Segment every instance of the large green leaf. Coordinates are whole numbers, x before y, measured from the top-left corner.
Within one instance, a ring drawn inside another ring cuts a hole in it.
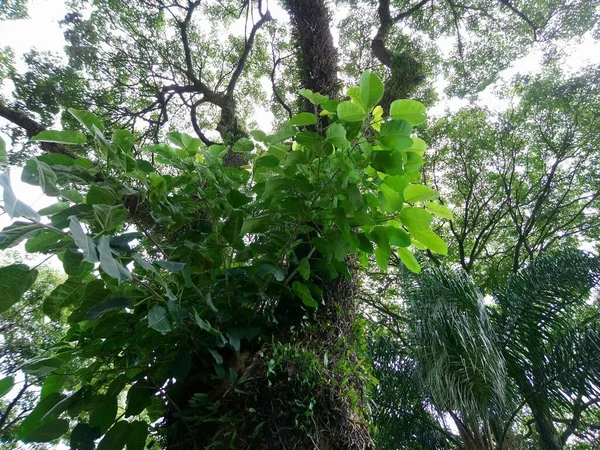
[[[412,145],[412,139],[410,136],[412,132],[412,128],[408,122],[401,120],[394,120],[382,123],[380,129],[379,142],[384,148],[389,149],[402,150],[408,148]]]
[[[93,450],[96,448],[95,443],[96,439],[100,438],[101,434],[100,430],[83,422],[79,422],[74,428],[71,433],[70,440],[70,446],[71,450]]]
[[[38,271],[22,264],[17,264],[4,267],[0,267],[0,292],[3,292],[0,296],[0,313],[4,312],[21,299],[23,295],[33,284],[38,275]]]
[[[355,103],[347,101],[344,101],[339,103],[337,107],[337,114],[339,119],[348,122],[359,122],[365,119],[367,115],[364,109],[359,105]]]
[[[4,173],[0,173],[0,185],[3,189],[3,199],[4,203],[3,208],[10,218],[23,217],[31,219],[35,221],[40,221],[40,215],[30,207],[21,201],[17,199],[12,189],[10,181],[10,175],[8,171]]]
[[[69,144],[78,145],[85,144],[87,140],[85,135],[77,131],[66,130],[64,131],[57,131],[47,130],[41,132],[35,136],[31,138],[31,142],[47,142],[63,144]]]
[[[403,194],[405,201],[413,203],[414,202],[424,201],[431,200],[435,199],[439,197],[439,192],[436,191],[427,186],[418,184],[411,184],[406,187]]]
[[[370,165],[375,169],[380,172],[391,175],[404,175],[404,159],[401,151],[395,150],[391,151],[376,151],[372,152],[370,160]]]
[[[70,222],[69,228],[76,244],[83,253],[83,259],[91,263],[95,263],[100,261],[96,244],[92,238],[85,233],[77,217],[73,216],[69,218]]]
[[[66,397],[58,393],[53,393],[41,399],[30,413],[25,418],[21,423],[17,431],[17,437],[21,440],[30,433],[40,424],[41,420],[46,414],[50,410],[58,403]]]
[[[296,126],[307,126],[312,125],[317,123],[317,119],[315,115],[311,113],[306,112],[302,112],[293,116],[288,122],[289,125]]]
[[[437,217],[444,218],[450,220],[454,220],[454,216],[451,210],[445,206],[441,204],[433,202],[426,202],[424,205],[426,209],[427,209]]]
[[[125,446],[127,442],[130,430],[130,426],[129,422],[125,421],[119,421],[108,431],[98,445],[97,450],[122,450]]]
[[[118,407],[118,398],[114,395],[97,395],[90,416],[89,424],[93,427],[97,428],[103,431],[112,425],[117,417]]]
[[[60,192],[56,184],[57,182],[57,176],[50,166],[37,158],[28,161],[23,169],[21,177],[22,181],[30,184],[40,186],[45,195],[52,196],[58,196]]]
[[[127,442],[127,450],[144,450],[148,434],[148,424],[143,421],[134,421],[129,423],[129,432]]]
[[[316,93],[309,89],[302,89],[298,91],[300,95],[308,99],[311,103],[315,105],[319,105],[325,103],[328,99],[328,97],[319,93]]]
[[[411,230],[411,235],[422,244],[429,249],[433,251],[442,255],[448,255],[448,248],[445,242],[434,232],[430,230],[419,231],[415,230]]]
[[[129,390],[127,394],[127,398],[125,416],[129,417],[138,415],[151,404],[152,399],[156,390],[147,380],[141,379],[134,384]]]
[[[95,133],[94,127],[98,129],[99,131],[104,132],[104,125],[100,120],[95,114],[88,111],[69,108],[68,112],[80,122],[87,130],[90,134],[94,135]]]
[[[412,207],[404,207],[401,211],[400,217],[402,222],[408,228],[411,233],[414,231],[424,231],[429,230],[430,225],[433,220],[433,216],[429,212],[422,208]]]
[[[57,253],[66,248],[71,247],[74,245],[72,240],[68,237],[54,230],[43,229],[34,237],[30,237],[25,244],[25,250],[30,253]]]
[[[42,225],[35,223],[17,221],[5,228],[0,233],[0,251],[17,245],[24,240],[32,236],[37,234],[39,230],[43,229]]]
[[[104,232],[109,232],[121,227],[127,217],[127,211],[123,205],[112,206],[101,204],[93,204],[93,211],[97,222]]]
[[[0,380],[0,398],[1,398],[11,391],[14,385],[14,377],[10,376],[9,377],[5,377],[1,379]]]
[[[162,333],[171,332],[171,326],[168,319],[168,314],[167,309],[159,305],[155,305],[148,311],[148,326]]]
[[[78,252],[74,249],[67,249],[62,257],[63,268],[66,274],[72,277],[78,278],[79,277],[83,277],[89,274],[93,270],[94,266],[93,264],[88,262],[84,262],[83,254]]]
[[[360,86],[360,101],[367,111],[370,111],[373,107],[377,105],[383,96],[384,92],[384,87],[379,77],[375,74],[368,71],[364,71],[361,77]]]
[[[100,266],[105,273],[112,277],[117,279],[121,282],[132,278],[131,273],[118,261],[114,258],[110,246],[110,238],[105,235],[99,238],[97,249],[99,254]]]
[[[426,119],[426,109],[424,105],[417,101],[411,100],[395,100],[390,107],[390,115],[393,119],[406,120],[410,125],[415,126],[422,124]]]
[[[61,310],[66,307],[75,304],[82,296],[84,288],[80,281],[69,279],[66,282],[56,287],[44,300],[42,309],[47,316],[53,319],[59,319],[61,315]]]
[[[28,434],[22,438],[23,442],[29,443],[38,442],[51,442],[66,434],[69,428],[69,421],[64,419],[50,419],[40,423]]]
[[[300,298],[305,306],[312,308],[316,308],[318,305],[317,301],[313,298],[310,290],[307,286],[302,283],[295,281],[292,285],[292,290],[296,296]]]
[[[58,368],[62,367],[65,363],[65,360],[57,357],[37,357],[30,360],[21,366],[21,370],[28,374],[39,376],[44,376]]]

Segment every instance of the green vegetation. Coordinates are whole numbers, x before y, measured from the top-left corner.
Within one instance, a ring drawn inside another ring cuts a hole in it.
[[[565,40],[598,34],[598,9],[591,1],[407,2],[387,0],[338,0],[342,13],[333,15],[325,0],[239,1],[73,0],[63,21],[67,60],[33,49],[19,65],[10,49],[0,50],[0,81],[13,92],[0,95],[1,130],[11,139],[0,139],[1,218],[11,220],[0,232],[0,446],[50,449],[61,443],[74,450],[199,449],[455,449],[474,450],[593,449],[600,445],[600,340],[598,321],[599,259],[581,248],[597,248],[600,200],[600,122],[597,66],[568,72],[558,51]],[[516,76],[493,86],[506,106],[497,112],[477,101],[478,93],[498,80],[501,71],[534,48],[544,56],[539,74]],[[426,113],[443,94],[434,89],[435,75],[444,74],[447,94],[468,98],[468,105],[433,118]],[[10,172],[54,201],[37,211],[11,183]],[[0,21],[24,18],[34,2],[10,1],[0,6]],[[273,113],[273,129],[265,121],[264,110]]]

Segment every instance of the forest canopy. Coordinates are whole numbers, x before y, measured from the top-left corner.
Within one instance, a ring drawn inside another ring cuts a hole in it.
[[[26,24],[43,0],[7,0],[0,5],[0,442],[2,448],[97,450],[186,449],[406,449],[527,450],[593,449],[600,447],[600,260],[597,254],[600,225],[600,67],[572,51],[600,50],[600,6],[587,0],[175,0],[52,0],[67,11],[55,26],[64,33],[64,48],[52,52],[33,48],[22,54],[3,44],[3,25]]]

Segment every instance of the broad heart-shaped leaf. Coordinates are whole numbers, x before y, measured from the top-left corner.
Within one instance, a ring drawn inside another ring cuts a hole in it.
[[[6,147],[5,141],[0,137],[0,166],[9,164],[8,163],[8,161]]]
[[[64,253],[62,257],[63,268],[66,274],[73,277],[79,278],[83,277],[87,275],[93,270],[94,266],[93,264],[88,262],[84,262],[82,253],[80,253],[74,249],[67,249]]]
[[[412,137],[412,142],[411,146],[405,149],[406,152],[413,152],[422,155],[426,152],[427,147],[425,142],[423,139],[416,137]]]
[[[398,255],[405,266],[411,271],[415,273],[420,273],[421,269],[420,265],[411,251],[403,247],[399,247],[397,250]]]
[[[187,134],[178,132],[171,132],[167,134],[167,138],[174,144],[179,147],[187,151],[190,155],[196,152],[202,143],[199,138],[195,138]]]
[[[451,210],[445,206],[441,204],[433,202],[426,202],[424,205],[427,209],[437,217],[444,218],[450,220],[454,220],[453,214]]]
[[[90,236],[86,235],[80,224],[78,218],[72,215],[69,219],[70,223],[69,227],[75,243],[83,253],[83,259],[91,263],[95,263],[100,261],[98,256],[97,247],[94,241]]]
[[[143,421],[134,421],[129,423],[129,431],[127,441],[127,450],[144,450],[148,433],[148,424]]]
[[[127,400],[125,413],[126,417],[134,416],[140,414],[146,407],[150,405],[153,396],[156,390],[157,389],[150,385],[148,381],[144,379],[139,379],[129,390],[127,394]]]
[[[97,450],[122,450],[125,446],[127,442],[130,428],[129,422],[125,421],[119,421],[108,431],[98,445]]]
[[[419,231],[411,230],[411,235],[422,244],[431,250],[442,255],[448,255],[448,248],[446,244],[436,233],[431,230],[427,230]]]
[[[67,432],[69,428],[69,424],[68,420],[62,419],[50,419],[42,422],[35,427],[30,433],[23,437],[23,441],[27,443],[40,442],[50,442],[57,439]]]
[[[97,116],[93,113],[83,110],[78,110],[71,108],[67,111],[80,122],[87,130],[90,134],[94,135],[94,127],[95,127],[102,132],[104,132],[104,125]]]
[[[326,133],[327,140],[337,147],[346,147],[349,143],[346,137],[346,129],[339,123],[337,122],[332,124],[327,128]]]
[[[33,284],[38,275],[38,271],[34,269],[30,270],[28,266],[21,264],[17,264],[4,267],[0,267],[0,296],[0,313],[4,312],[21,299],[23,295]]]
[[[166,333],[171,331],[171,326],[168,319],[168,314],[167,309],[159,305],[155,305],[148,311],[148,326],[162,333]]]
[[[39,222],[41,218],[40,218],[39,214],[30,207],[21,201],[17,199],[12,189],[10,181],[10,172],[0,173],[0,185],[3,189],[3,198],[4,204],[3,206],[5,211],[11,219],[17,217],[25,217]]]
[[[402,152],[398,150],[392,150],[390,151],[372,151],[369,163],[372,167],[378,171],[390,175],[404,175],[404,160]]]
[[[95,440],[101,437],[101,431],[97,428],[82,422],[79,422],[74,428],[71,433],[70,442],[70,446],[71,450],[95,450]]]
[[[295,281],[292,285],[292,290],[296,296],[300,298],[305,306],[312,308],[317,308],[318,304],[316,300],[313,298],[309,288],[301,282]]]
[[[17,221],[0,231],[0,251],[14,246],[26,239],[38,233],[43,228],[42,225],[35,223]]]
[[[412,139],[410,136],[412,132],[412,128],[408,122],[401,120],[394,120],[382,123],[380,129],[379,142],[384,148],[389,149],[402,150],[408,148],[412,145]]]
[[[415,202],[431,200],[435,199],[439,197],[439,192],[436,191],[427,186],[418,184],[411,184],[406,187],[403,194],[405,201],[411,203]]]
[[[338,104],[337,109],[337,114],[339,119],[348,122],[358,122],[364,120],[367,114],[363,108],[359,105],[355,103],[348,101],[343,101]]]
[[[56,184],[57,182],[57,176],[50,166],[37,158],[33,158],[26,163],[21,176],[21,180],[26,183],[39,186],[46,195],[51,196],[57,196],[61,193]]]
[[[5,395],[11,391],[14,385],[14,377],[10,376],[0,379],[0,398],[1,398]]]
[[[97,248],[99,254],[100,266],[104,272],[110,276],[119,280],[119,282],[126,280],[130,280],[132,277],[130,272],[119,262],[113,258],[112,251],[110,247],[110,238],[105,235],[100,237]]]
[[[429,230],[430,225],[433,220],[433,216],[429,212],[422,208],[412,207],[405,207],[401,210],[400,217],[402,222],[409,230],[411,234],[415,231],[424,231]]]
[[[394,119],[398,119],[405,120],[413,126],[421,125],[426,119],[426,109],[424,105],[417,101],[411,100],[395,100],[390,107],[390,116]]]
[[[291,118],[288,122],[289,125],[296,126],[307,126],[312,125],[317,123],[317,119],[315,115],[311,113],[305,112],[297,114]]]
[[[121,227],[127,217],[127,211],[123,205],[111,206],[102,204],[93,205],[93,211],[97,222],[104,232],[109,232]]]
[[[45,314],[52,319],[59,319],[61,315],[61,309],[76,303],[82,296],[84,288],[80,281],[69,279],[66,282],[56,287],[44,300],[42,309]]]
[[[53,393],[41,399],[30,413],[25,418],[21,423],[17,431],[17,437],[21,440],[36,428],[40,423],[45,414],[53,408],[57,404],[66,397],[58,393]]]
[[[384,87],[379,77],[375,74],[368,71],[364,71],[361,77],[360,86],[360,99],[363,106],[369,111],[375,106],[377,105],[383,96],[384,92]]]
[[[87,140],[85,135],[77,131],[66,130],[64,131],[57,131],[47,130],[41,132],[35,136],[31,138],[31,142],[46,142],[57,143],[66,145],[70,144],[74,145],[78,145],[85,144]]]
[[[407,247],[411,245],[411,239],[409,235],[402,229],[391,226],[386,226],[387,229],[389,241],[390,244],[398,247]]]
[[[308,99],[312,104],[317,105],[325,103],[328,99],[328,97],[319,93],[314,93],[312,90],[308,89],[302,89],[298,91],[300,95]]]

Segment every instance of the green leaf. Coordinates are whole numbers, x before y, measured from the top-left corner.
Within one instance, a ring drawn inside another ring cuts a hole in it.
[[[17,221],[5,228],[0,233],[0,251],[17,245],[24,240],[37,234],[43,227],[37,223],[23,222]]]
[[[245,195],[235,189],[230,190],[227,195],[227,200],[230,205],[234,208],[239,208],[251,202],[252,198]]]
[[[406,248],[401,247],[397,249],[398,255],[405,266],[411,271],[418,274],[422,270],[418,262],[412,252]]]
[[[101,204],[95,204],[93,207],[94,216],[104,232],[109,232],[121,227],[127,217],[127,209],[122,205],[112,206]]]
[[[8,163],[8,161],[6,147],[5,141],[0,137],[0,166],[9,164]]]
[[[263,142],[267,135],[266,134],[266,133],[261,130],[252,130],[254,131],[250,131],[250,136],[251,134],[252,138],[259,142]]]
[[[426,209],[427,209],[437,217],[444,218],[450,220],[454,220],[454,216],[451,210],[445,206],[441,204],[432,202],[426,202],[424,205]]]
[[[54,406],[65,398],[64,396],[57,393],[55,393],[41,399],[34,408],[25,418],[21,423],[17,431],[17,437],[22,440],[26,436],[36,428],[48,411],[50,411]]]
[[[364,109],[359,105],[355,103],[348,101],[343,101],[338,104],[337,109],[337,114],[339,119],[348,122],[357,122],[361,121],[365,119],[367,115]]]
[[[94,135],[96,134],[94,128],[95,127],[102,132],[104,132],[104,125],[97,116],[93,113],[83,110],[78,110],[71,108],[67,111],[74,117],[88,130],[90,134]]]
[[[424,105],[417,101],[411,100],[395,100],[390,107],[390,115],[393,119],[402,120],[406,120],[410,125],[415,126],[422,124],[426,119],[426,109]]]
[[[400,194],[395,190],[391,188],[386,184],[382,184],[379,188],[384,196],[384,201],[382,205],[383,209],[392,212],[397,212],[401,210],[404,204],[404,200],[401,194]]]
[[[0,379],[0,399],[11,391],[14,385],[14,377],[10,376]]]
[[[262,167],[271,168],[279,166],[280,162],[279,158],[273,155],[266,155],[256,159],[255,164],[256,167]]]
[[[155,305],[148,311],[148,323],[149,327],[154,329],[162,333],[166,333],[172,330],[171,326],[168,320],[168,314],[167,309],[159,305]]]
[[[319,93],[314,93],[312,90],[308,89],[302,89],[298,91],[300,95],[308,99],[312,104],[317,105],[325,103],[328,99],[328,97]]]
[[[29,253],[57,253],[66,248],[73,246],[73,241],[69,238],[58,232],[53,230],[49,230],[45,229],[40,231],[36,236],[28,239],[25,244],[25,250]]]
[[[61,201],[53,204],[45,208],[40,209],[38,212],[41,216],[50,216],[61,211],[70,207],[70,203],[68,202]]]
[[[94,265],[88,262],[84,262],[83,254],[73,249],[67,249],[62,257],[63,267],[66,274],[73,277],[82,277],[89,274],[94,269]]]
[[[148,434],[148,424],[143,421],[134,421],[129,423],[129,429],[127,441],[127,450],[143,450],[146,446],[146,441]]]
[[[416,202],[437,199],[439,196],[439,192],[436,191],[427,186],[418,184],[411,184],[406,187],[403,194],[405,201],[413,203]]]
[[[404,207],[400,213],[400,218],[403,223],[409,230],[411,234],[415,231],[424,231],[429,230],[430,225],[433,220],[433,216],[429,212],[422,208],[412,207]]]
[[[118,297],[120,298],[114,298],[100,303],[89,309],[85,316],[85,320],[95,320],[103,314],[110,311],[118,310],[126,308],[129,308],[133,306],[131,302],[128,298]]]
[[[373,107],[377,105],[383,96],[384,92],[384,87],[382,82],[376,74],[368,71],[364,71],[361,77],[360,86],[360,99],[362,104],[369,112]]]
[[[410,136],[412,132],[412,128],[408,122],[399,120],[392,120],[381,124],[379,139],[379,142],[384,148],[389,149],[402,150],[412,146],[412,139]]]
[[[327,140],[337,147],[345,147],[350,143],[346,138],[346,129],[339,123],[337,122],[332,124],[327,128],[326,133]]]
[[[60,191],[60,196],[75,203],[82,203],[84,199],[84,198],[80,192],[75,189],[64,189]]]
[[[288,122],[289,125],[296,126],[307,126],[312,125],[317,123],[317,119],[315,115],[311,113],[306,112],[302,112],[293,116]]]
[[[30,207],[21,201],[17,199],[12,189],[10,181],[10,172],[0,173],[0,185],[3,189],[3,199],[4,203],[3,208],[10,218],[23,217],[31,219],[39,222],[41,218],[37,212],[36,212]]]
[[[118,401],[117,396],[112,393],[109,389],[114,385],[110,385],[107,395],[98,395],[98,401],[94,402],[94,407],[91,412],[89,422],[91,426],[97,428],[102,431],[112,425],[117,415],[118,409]]]
[[[47,130],[41,132],[35,136],[31,138],[31,142],[47,142],[63,144],[67,144],[78,145],[85,144],[87,140],[85,135],[77,131],[66,130],[64,131],[57,131]]]
[[[233,145],[232,150],[234,152],[239,152],[244,153],[251,152],[254,148],[254,144],[250,139],[246,138],[241,138]]]
[[[92,205],[97,204],[113,205],[116,200],[116,196],[114,191],[110,187],[102,186],[92,185],[86,196],[86,204]]]
[[[409,235],[404,230],[392,226],[388,226],[387,228],[389,240],[389,244],[399,247],[407,247],[411,245],[411,239]]]
[[[371,240],[377,244],[375,252],[376,261],[378,265],[384,272],[387,271],[389,260],[391,255],[390,240],[389,242],[388,227],[378,226],[371,231],[369,235]]]
[[[301,282],[295,281],[292,285],[292,290],[295,295],[300,298],[305,306],[312,308],[317,308],[318,304],[316,300],[313,298],[309,288]]]
[[[44,376],[58,368],[62,367],[66,363],[63,359],[56,357],[39,357],[28,361],[20,367],[24,372],[33,375],[40,376]]]
[[[188,152],[188,154],[192,155],[197,152],[202,143],[200,139],[196,137],[193,137],[187,134],[178,132],[171,132],[167,134],[167,137],[172,143]]]
[[[303,258],[300,262],[299,266],[298,267],[298,271],[304,280],[308,280],[310,277],[311,270],[310,268],[310,264],[308,258]]]
[[[129,417],[138,415],[143,412],[146,407],[150,405],[156,389],[150,385],[148,381],[144,379],[140,379],[128,390],[127,396],[125,416]]]
[[[380,172],[391,175],[404,175],[404,170],[403,166],[404,162],[402,152],[397,150],[390,151],[373,151],[370,158],[370,166]]]
[[[97,450],[122,450],[125,446],[127,442],[129,434],[130,428],[129,422],[125,421],[120,421],[111,427],[111,428],[105,435],[98,445]]]
[[[42,309],[45,314],[52,319],[58,320],[61,316],[61,309],[74,304],[80,299],[83,294],[83,286],[80,281],[69,279],[66,282],[58,286],[44,299]]]
[[[411,235],[422,244],[431,250],[439,254],[444,255],[448,255],[448,249],[446,243],[434,232],[430,230],[425,230],[421,231],[411,230]]]
[[[69,424],[68,420],[62,419],[49,419],[41,423],[22,439],[25,443],[40,442],[50,442],[56,440],[64,434],[68,432],[69,428]]]
[[[70,440],[70,446],[71,450],[95,450],[95,440],[101,437],[101,433],[99,429],[82,422],[79,422],[74,428],[71,433]]]
[[[17,264],[3,267],[0,267],[0,292],[3,292],[0,296],[0,313],[2,313],[10,308],[14,304],[21,300],[23,295],[33,284],[38,275],[38,271],[34,269],[30,270],[28,266],[21,264]]]
[[[70,223],[69,227],[74,241],[78,248],[82,250],[83,254],[83,259],[91,263],[95,263],[100,261],[97,251],[97,247],[93,239],[84,232],[79,221],[74,215],[69,218]]]
[[[424,140],[420,138],[416,137],[413,137],[411,146],[405,149],[406,152],[412,152],[416,153],[420,155],[424,154],[426,151],[426,144]]]
[[[68,378],[66,375],[58,374],[51,374],[45,378],[41,389],[40,400],[44,399],[52,394],[60,393],[61,390]]]
[[[52,196],[57,196],[61,193],[56,184],[57,182],[57,176],[50,166],[37,158],[33,158],[26,163],[23,169],[21,179],[24,182],[33,185],[40,186],[45,195]]]
[[[117,278],[120,282],[132,279],[131,273],[119,262],[113,258],[111,249],[109,244],[110,240],[108,236],[105,235],[100,237],[97,248],[99,253],[100,266],[104,272],[113,278]]]

